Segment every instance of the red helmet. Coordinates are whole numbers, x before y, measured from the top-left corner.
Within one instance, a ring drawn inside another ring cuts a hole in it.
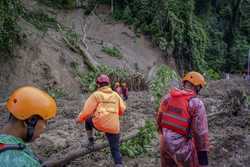
[[[96,82],[97,83],[106,83],[110,84],[110,80],[108,76],[104,74],[101,74],[101,75],[97,77]]]

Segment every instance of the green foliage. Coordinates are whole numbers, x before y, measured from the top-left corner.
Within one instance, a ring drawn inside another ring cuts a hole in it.
[[[204,61],[204,57],[208,39],[207,34],[201,22],[194,14],[194,0],[188,0],[184,4],[182,0],[136,0],[134,1],[118,2],[121,3],[115,6],[114,17],[117,19],[123,20],[131,24],[133,23],[138,30],[143,32],[151,36],[153,41],[161,50],[165,51],[170,48],[174,48],[175,52],[174,54],[177,60],[181,60],[178,66],[183,66],[187,69],[188,68],[194,68],[201,71],[205,71],[206,66],[206,62]]]
[[[250,1],[246,0],[239,1],[233,0],[229,0],[227,1],[220,1],[215,5],[211,9],[211,14],[206,18],[207,22],[204,22],[207,31],[209,35],[208,48],[207,46],[205,59],[208,63],[209,67],[216,71],[237,72],[242,71],[247,61],[247,53],[250,46],[249,34],[250,28],[250,11],[249,13],[250,5]],[[240,2],[239,8],[235,7],[236,2]]]
[[[113,16],[115,19],[122,20],[130,24],[134,24],[137,32],[142,32],[151,36],[153,43],[157,45],[161,50],[165,51],[169,49],[173,50],[173,54],[180,69],[184,68],[184,70],[195,70],[205,72],[210,69],[220,72],[224,71],[235,72],[242,70],[243,66],[246,61],[247,48],[249,48],[250,38],[250,0],[223,0],[219,1],[193,0],[187,0],[184,4],[182,0],[134,0],[124,1],[116,0],[115,3]],[[240,2],[240,4],[237,9],[237,2]],[[106,5],[111,2],[106,1]]]
[[[246,96],[246,101],[249,106],[250,104],[250,96]]]
[[[49,89],[48,92],[49,95],[56,99],[63,98],[61,97],[65,96],[65,91],[64,93],[63,89],[55,88],[51,88],[53,89]]]
[[[102,50],[102,51],[111,56],[114,57],[121,59],[122,58],[122,54],[121,54],[120,50],[115,47],[111,48],[107,47],[103,47]]]
[[[208,46],[206,50],[205,57],[205,61],[207,62],[208,66],[214,70],[221,71],[223,71],[223,68],[225,61],[224,55],[227,53],[226,47],[226,43],[223,40],[224,36],[223,32],[219,31],[220,23],[218,19],[214,17],[210,17],[207,22],[206,29],[208,33]]]
[[[188,32],[189,38],[190,43],[191,42],[192,60],[192,62],[196,68],[197,69],[200,71],[204,72],[206,68],[205,57],[205,53],[207,46],[208,39],[207,34],[202,25],[198,20],[199,19],[194,19],[190,27],[191,30]]]
[[[126,23],[131,24],[134,22],[134,18],[132,16],[132,12],[129,6],[128,6],[124,9],[123,13],[122,18],[122,21],[123,19]]]
[[[76,65],[72,68],[74,68],[76,74],[79,78],[82,86],[85,91],[89,91],[91,92],[95,90],[96,88],[96,78],[101,74],[105,74],[109,76],[113,82],[118,81],[118,80],[120,81],[125,80],[129,77],[129,73],[125,70],[118,68],[112,68],[108,66],[102,65],[98,67],[95,71],[90,71],[84,74],[80,73],[77,65]],[[111,83],[113,84],[115,83]]]
[[[72,46],[76,46],[80,41],[80,34],[79,34],[71,29],[64,28],[63,32],[64,30],[65,32],[65,36],[68,41],[69,41]]]
[[[70,9],[75,7],[76,0],[37,0],[40,2],[48,6],[61,9],[62,8]]]
[[[209,68],[206,72],[206,78],[210,79],[211,80],[217,80],[221,78],[219,74],[219,73],[214,70],[210,68],[210,70]]]
[[[151,82],[150,86],[150,90],[155,99],[155,105],[158,106],[160,102],[160,100],[167,91],[165,91],[173,85],[170,85],[170,81],[174,80],[178,80],[178,76],[175,71],[171,69],[167,66],[166,65],[162,65],[158,68],[155,79]]]
[[[248,56],[248,52],[250,48],[250,42],[247,41],[246,37],[245,37],[240,36],[235,39],[233,47],[231,49],[232,56],[230,61],[231,67],[233,70],[234,71],[240,71],[244,70],[244,66],[247,62]]]
[[[139,155],[145,154],[150,146],[152,139],[156,138],[155,137],[156,128],[153,122],[151,121],[146,121],[145,125],[144,127],[139,129],[139,133],[135,138],[128,141],[122,144],[121,145],[120,149],[121,149],[122,154],[130,157],[133,158],[137,157]]]
[[[57,25],[57,21],[53,18],[49,16],[42,11],[41,10],[35,11],[28,11],[24,9],[23,12],[22,17],[27,21],[32,24],[39,30],[45,32],[49,29],[47,28],[52,28],[56,29]]]
[[[14,47],[19,38],[19,34],[20,30],[19,26],[17,24],[17,19],[21,11],[21,7],[20,2],[19,0],[1,0],[0,3],[0,54],[1,58],[7,58],[12,55]]]

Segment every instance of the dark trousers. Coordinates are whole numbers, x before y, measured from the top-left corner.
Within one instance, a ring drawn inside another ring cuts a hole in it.
[[[114,160],[115,164],[122,164],[122,159],[119,146],[120,140],[120,134],[116,134],[106,133],[105,134],[108,140],[110,148],[111,153]],[[87,131],[93,130],[93,128],[95,128],[93,123],[92,118],[88,118],[85,122],[85,127]]]

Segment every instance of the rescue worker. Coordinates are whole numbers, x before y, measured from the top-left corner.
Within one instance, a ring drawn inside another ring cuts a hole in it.
[[[128,87],[126,83],[122,83],[122,91],[123,99],[126,100],[128,99]]]
[[[119,82],[116,82],[115,84],[114,91],[120,95],[121,98],[123,95],[122,88]]]
[[[101,132],[104,132],[108,140],[110,147],[111,153],[115,163],[115,167],[122,167],[122,159],[119,146],[120,138],[120,127],[119,116],[122,116],[124,114],[126,107],[123,101],[119,95],[110,88],[110,78],[106,75],[102,74],[97,78],[96,82],[98,90],[93,93],[86,101],[82,110],[76,120],[77,124],[85,121],[85,126],[89,142],[89,145],[94,145],[93,128]]]
[[[160,134],[160,142],[161,164],[162,167],[193,167],[208,166],[208,128],[206,112],[205,107],[203,103],[197,96],[199,92],[205,85],[205,79],[200,73],[196,72],[189,72],[183,79],[183,85],[184,89],[182,90],[175,88],[172,89],[169,94],[164,97],[161,102],[157,116],[157,121]]]
[[[9,119],[5,126],[3,128],[0,134],[0,166],[7,167],[37,167],[41,166],[41,162],[33,152],[26,146],[24,142],[31,142],[38,138],[44,131],[46,127],[48,119],[55,117],[57,108],[54,99],[44,92],[34,87],[26,86],[18,89],[12,93],[7,102],[7,109],[10,114]]]

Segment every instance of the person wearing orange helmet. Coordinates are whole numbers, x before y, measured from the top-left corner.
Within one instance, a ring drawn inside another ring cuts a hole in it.
[[[197,96],[199,92],[205,85],[205,79],[200,73],[196,72],[190,72],[182,79],[183,85],[183,89],[173,88],[162,100],[160,104],[159,110],[157,114],[157,122],[158,128],[160,135],[160,142],[161,164],[162,167],[184,166],[193,167],[208,166],[208,128],[206,112],[205,107],[203,103]]]
[[[31,150],[26,146],[24,142],[31,142],[38,138],[43,133],[45,129],[47,124],[47,120],[55,117],[57,109],[55,100],[46,93],[34,87],[29,86],[25,86],[18,89],[12,93],[8,100],[6,104],[7,109],[10,114],[9,119],[6,125],[4,126],[0,135],[0,158],[1,166],[10,166],[14,167],[25,166],[30,167],[37,166],[41,166],[41,162]]]
[[[107,75],[101,74],[103,75],[98,76],[96,80],[96,85],[97,83],[98,90],[96,91],[87,99],[81,112],[76,119],[76,123],[80,123],[85,122],[85,126],[89,142],[89,147],[92,148],[94,144],[93,130],[94,128],[100,132],[104,132],[108,140],[110,147],[111,153],[115,163],[115,167],[122,167],[122,159],[119,146],[120,140],[120,127],[119,116],[122,116],[124,114],[126,107],[124,102],[118,94],[110,88],[110,80]]]

